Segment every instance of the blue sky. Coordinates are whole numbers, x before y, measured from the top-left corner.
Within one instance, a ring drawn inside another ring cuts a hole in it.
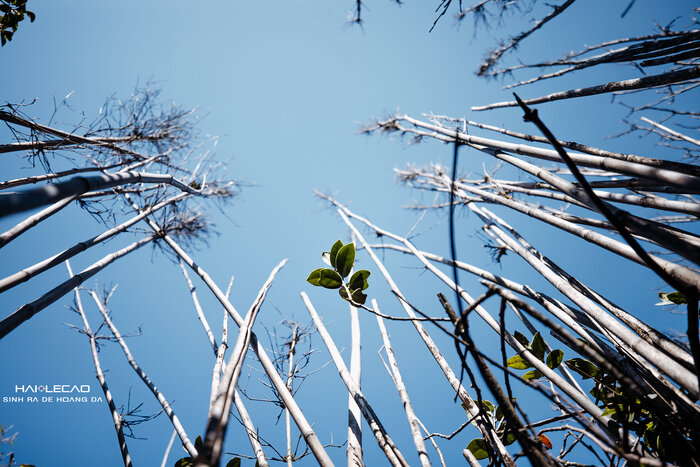
[[[109,95],[128,97],[135,85],[156,82],[163,99],[198,111],[202,136],[217,135],[216,159],[228,162],[227,176],[247,184],[223,213],[209,209],[219,234],[193,255],[223,288],[233,274],[232,303],[246,311],[268,274],[282,258],[291,258],[271,290],[255,330],[262,337],[283,318],[309,323],[298,292],[307,290],[341,349],[349,343],[348,310],[333,292],[314,289],[303,281],[309,271],[321,265],[320,254],[337,239],[350,239],[338,217],[312,195],[314,189],[331,192],[354,210],[397,233],[407,233],[418,215],[401,207],[408,203],[433,199],[397,185],[392,169],[408,164],[449,163],[452,149],[432,142],[411,146],[394,137],[357,135],[361,123],[399,111],[416,116],[428,112],[468,118],[530,132],[516,109],[475,114],[468,107],[510,98],[498,83],[477,79],[473,73],[485,51],[499,38],[523,27],[517,19],[474,34],[469,20],[456,27],[450,14],[428,35],[436,2],[408,2],[400,8],[387,1],[368,1],[362,28],[345,23],[352,2],[231,2],[137,1],[109,2],[32,0],[28,7],[38,15],[34,24],[23,23],[12,42],[0,50],[0,102],[37,102],[24,111],[45,124],[58,101],[73,93],[53,123],[66,129],[79,120],[82,111],[89,122]],[[147,247],[119,261],[97,276],[98,286],[119,285],[110,305],[122,333],[141,327],[143,336],[128,340],[135,356],[170,400],[192,437],[204,430],[212,361],[207,342],[199,327],[179,268],[159,251]],[[13,449],[19,461],[44,466],[79,465],[121,465],[107,407],[96,403],[72,406],[0,403],[0,424],[13,425],[18,435]],[[99,396],[87,340],[63,323],[78,324],[78,317],[65,309],[72,301],[64,299],[19,328],[1,342],[0,398],[18,384],[91,384]],[[684,329],[681,319],[652,306],[660,282],[642,269],[511,213],[509,217],[534,242],[589,284],[663,329]],[[581,2],[522,46],[522,57],[554,57],[580,46],[651,30],[654,19],[663,24],[692,10],[692,1],[666,3],[662,12],[650,1],[638,1],[624,20],[607,1]],[[451,391],[408,324],[387,324],[417,412],[430,430],[448,433],[464,422],[464,412],[452,399]],[[603,140],[619,130],[624,108],[609,104],[609,95],[543,106],[541,114],[558,136],[618,150],[664,156],[647,139]],[[75,207],[0,251],[2,277],[100,231],[102,227]],[[381,345],[374,317],[363,315],[363,390],[411,463],[417,462],[396,393],[376,352]],[[345,441],[347,395],[334,369],[328,366],[307,378],[299,394],[299,402],[324,443]],[[480,224],[467,215],[460,217],[459,257],[547,290],[542,281],[515,257],[493,266],[476,233]],[[126,404],[130,389],[132,401],[144,402],[144,414],[157,411],[155,400],[142,388],[115,345],[107,345],[100,354],[118,404]],[[441,314],[434,292],[445,289],[408,259],[386,253],[398,283],[426,312]],[[128,443],[137,465],[158,465],[172,430],[165,416],[135,428],[138,439]],[[610,67],[522,90],[524,96],[636,76],[630,67]],[[65,278],[65,270],[59,268],[0,296],[3,317]],[[430,213],[421,224],[417,245],[443,255],[448,251],[445,215]],[[276,424],[277,409],[270,404],[251,402],[249,409],[263,436],[283,448],[283,420]],[[373,271],[370,290],[386,314],[402,314],[367,257],[360,257],[361,265]],[[460,451],[477,433],[467,430],[442,448],[451,466],[464,461]],[[477,173],[494,162],[466,149],[460,156],[464,173]],[[1,156],[0,172],[2,180],[36,172],[7,156]],[[200,285],[198,290],[216,335],[220,333],[221,309]],[[74,261],[76,270],[136,237],[123,237]],[[225,450],[250,454],[243,430],[233,422]],[[370,466],[384,461],[370,432],[365,428],[366,461]],[[311,368],[321,368],[330,358],[317,336]],[[456,366],[453,345],[434,328],[431,333]],[[476,325],[474,332],[486,345],[496,345],[490,330]],[[329,450],[336,464],[343,464],[344,448]],[[482,287],[465,277],[465,286],[478,296]],[[18,221],[19,217],[0,220],[1,232]],[[542,415],[552,413],[544,402],[532,400]],[[263,391],[252,372],[250,390]],[[9,132],[0,127],[0,142],[9,141]],[[94,326],[98,323],[96,309],[87,311]],[[180,456],[171,453],[169,466]]]

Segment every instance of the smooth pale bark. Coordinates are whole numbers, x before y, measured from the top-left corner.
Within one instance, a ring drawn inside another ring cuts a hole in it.
[[[117,409],[102,369],[98,354],[98,350],[95,337],[92,331],[83,308],[78,286],[74,289],[75,295],[76,308],[81,317],[84,326],[85,332],[89,339],[91,349],[91,353],[96,373],[96,377],[105,396],[105,399],[108,405],[115,429],[120,450],[125,467],[132,467],[132,461],[128,449],[123,431],[123,425],[122,418]],[[70,276],[73,276],[70,264],[67,260],[66,264]]]
[[[258,340],[256,334],[251,333],[251,345],[262,366],[286,407],[290,409],[291,414],[301,434],[320,465],[324,467],[334,465],[317,436],[280,376],[264,348]],[[206,272],[194,262],[190,256],[169,236],[165,235],[163,239],[178,256],[201,278],[239,327],[244,323],[243,319],[221,290]],[[160,230],[158,225],[148,219],[149,226],[156,231]],[[137,206],[132,203],[133,208],[139,211]]]
[[[582,227],[541,210],[533,209],[514,200],[485,191],[470,187],[458,185],[459,189],[474,193],[488,200],[508,207],[550,224],[560,229],[573,234],[587,241],[640,264],[646,266],[643,261],[630,246],[599,233]],[[656,256],[651,257],[671,276],[700,289],[700,275],[688,268],[663,259]],[[443,187],[448,179],[444,176],[431,177],[440,182]],[[468,196],[458,191],[457,196]],[[523,162],[527,165],[534,170],[535,166]],[[515,157],[508,160],[516,160],[520,164]],[[538,169],[536,173],[542,173]]]
[[[190,456],[194,457],[197,455],[197,451],[187,435],[187,434],[179,419],[172,409],[171,405],[160,390],[152,382],[145,372],[135,360],[123,338],[109,316],[109,315],[98,295],[93,291],[89,291],[105,322],[116,339],[120,346],[129,364],[140,378],[153,394],[170,420],[179,437],[182,442],[183,446]]]
[[[700,66],[696,66],[675,71],[670,71],[666,73],[621,81],[611,82],[604,84],[590,87],[574,89],[550,94],[536,98],[529,99],[522,101],[527,105],[549,102],[558,100],[575,98],[608,93],[641,89],[645,89],[668,85],[688,81],[700,77]],[[479,111],[507,107],[514,107],[518,105],[516,101],[504,101],[482,106],[472,106],[470,110]]]
[[[71,247],[53,256],[0,280],[0,293],[28,280],[60,263],[73,257],[82,252],[123,232],[150,214],[190,196],[186,193],[182,193],[169,199],[143,210],[142,213],[115,227],[106,231],[99,235],[78,243]]]
[[[295,323],[292,333],[291,340],[289,344],[289,350],[287,354],[288,362],[288,371],[286,385],[289,391],[292,392],[292,385],[294,374],[294,357],[296,349],[296,345],[298,340],[298,327]],[[289,410],[285,408],[285,418],[286,436],[287,448],[286,459],[288,467],[293,466],[292,453],[291,424]]]
[[[429,432],[422,422],[418,418],[417,420],[420,425],[423,432],[427,437],[433,446],[437,453],[441,463],[442,467],[447,467],[445,461],[444,457],[440,449],[435,441],[433,436],[432,435],[431,437]]]
[[[243,425],[256,458],[257,464],[261,467],[268,467],[269,465],[262,449],[255,426],[247,410],[239,393],[235,389],[233,401],[239,413]],[[228,347],[228,314],[224,312],[221,343],[218,347],[213,347],[215,358],[216,356],[215,364],[212,371],[212,378],[210,400],[210,407],[212,407],[219,387],[225,352]],[[210,331],[210,327],[203,312],[199,317],[203,328],[205,332]],[[233,276],[225,295],[228,300],[231,287],[233,283]],[[183,269],[191,289],[193,289],[185,270]],[[195,300],[196,306],[200,305],[197,299]]]
[[[631,233],[635,233],[648,238],[683,257],[700,264],[700,239],[696,236],[641,217],[635,216],[604,201],[600,201],[611,211],[612,215],[620,219]],[[545,181],[570,196],[587,205],[593,210],[597,210],[593,201],[584,191],[576,185],[565,180],[540,167],[499,151],[493,151],[493,156],[510,164]],[[686,280],[678,279],[692,287],[699,288]]]
[[[348,446],[347,451],[348,467],[363,467],[362,435],[361,426],[361,411],[351,394],[349,394],[348,409]],[[351,305],[349,306],[351,326],[351,351],[350,374],[354,381],[361,387],[361,339],[358,309]]]
[[[465,190],[478,195],[486,199],[506,206],[574,234],[597,245],[617,253],[624,252],[629,253],[628,259],[636,259],[638,263],[645,265],[632,249],[627,245],[576,225],[538,209],[533,208],[521,203],[502,196],[498,196],[469,186],[457,185],[461,190]],[[592,290],[585,288],[582,292],[588,295],[607,309],[649,343],[663,349],[668,355],[677,360],[684,361],[687,367],[693,363],[692,356],[682,348],[662,334],[627,312],[611,304]],[[653,258],[663,267],[680,271],[681,266],[654,256]],[[683,268],[682,274],[695,274],[688,269]],[[575,280],[567,274],[567,278],[575,285]],[[485,212],[492,214],[486,208],[482,208]],[[461,197],[462,193],[458,191],[457,196]],[[695,275],[700,281],[700,276]]]
[[[417,450],[420,462],[423,467],[427,467],[431,465],[427,452],[425,444],[422,436],[418,419],[415,414],[405,385],[403,381],[390,339],[382,318],[377,315],[376,317],[386,352],[392,377],[402,402],[409,425],[415,446]],[[378,303],[373,298],[372,305],[374,310],[379,311]]]
[[[584,153],[605,157],[609,157],[643,164],[649,166],[674,170],[698,176],[700,173],[700,167],[690,164],[630,154],[614,152],[593,147],[574,142],[559,140],[559,144],[566,148]],[[468,120],[464,120],[466,124],[480,128],[501,133],[509,136],[528,141],[549,144],[547,138],[541,136],[519,133],[507,129]]]
[[[131,244],[124,248],[104,257],[68,280],[55,287],[51,290],[35,300],[21,307],[0,322],[0,339],[1,339],[25,322],[44,309],[55,302],[88,279],[116,260],[152,241],[157,237],[154,236],[147,236],[138,241]]]
[[[400,131],[412,132],[424,136],[433,138],[448,143],[454,143],[456,138],[461,142],[477,148],[490,154],[494,151],[503,151],[561,163],[565,163],[555,150],[485,138],[471,135],[415,119],[407,115],[396,116],[392,122],[394,126],[398,125],[397,121],[403,120],[419,128],[423,128],[430,131],[422,132],[409,128],[399,127]],[[577,153],[569,153],[570,158],[575,162],[577,166],[596,168],[655,181],[667,186],[675,187],[690,193],[700,193],[700,176],[688,174],[669,169],[658,168],[641,163],[593,155]]]
[[[495,219],[480,209],[470,204],[470,209],[482,218],[486,224],[490,224],[492,231],[510,248],[524,259],[540,274],[591,317],[593,321],[599,324],[602,332],[610,332],[649,362],[653,364],[687,390],[697,397],[698,393],[698,386],[697,379],[693,373],[644,340],[627,328],[622,326],[615,318],[600,308],[597,304],[573,287],[568,280],[555,272],[542,259],[542,254],[534,254],[524,247],[520,245],[495,224]]]
[[[195,465],[199,467],[207,467],[211,465],[218,465],[223,451],[223,444],[227,429],[231,405],[233,401],[237,384],[249,345],[251,341],[253,324],[261,308],[267,293],[280,269],[287,263],[286,258],[276,266],[259,292],[244,321],[240,327],[238,337],[230,358],[225,368],[223,376],[213,403],[210,407],[206,432],[203,442],[203,446],[195,460]]]
[[[219,347],[217,345],[211,329],[202,309],[196,293],[196,290],[181,260],[179,264],[188,286],[197,314],[198,319],[203,327],[215,355],[217,355]]]
[[[599,190],[594,190],[594,192],[599,198],[615,202],[648,208],[684,213],[696,216],[700,215],[700,203],[684,201],[672,200],[657,196],[642,196],[611,192]],[[589,209],[587,206],[575,199],[558,192],[551,192],[540,189],[530,189],[510,185],[506,182],[490,179],[489,182],[496,190],[509,192],[514,191],[534,196],[550,198],[579,205]],[[462,181],[459,186],[465,186]]]
[[[504,330],[503,335],[504,340],[536,369],[540,371],[549,381],[557,386],[568,396],[600,423],[601,427],[608,427],[609,417],[600,415],[600,409],[582,392],[555,373],[543,362],[538,359],[527,349],[520,344],[510,333]],[[456,287],[453,281],[424,258],[420,254],[409,242],[397,236],[391,235],[395,239],[402,241],[423,264],[449,287],[458,291],[460,295],[469,305],[475,301],[465,290]],[[351,227],[361,242],[363,239],[357,230],[349,221],[345,213],[361,221],[377,232],[386,235],[390,233],[375,226],[366,219],[353,213],[346,208],[330,198],[327,198],[337,206],[342,219]],[[486,322],[493,329],[500,334],[501,332],[499,324],[480,305],[474,309]],[[363,243],[366,249],[371,252],[367,244]],[[472,202],[468,205],[472,208]]]
[[[256,464],[260,467],[269,467],[269,464],[266,458],[260,442],[258,438],[258,435],[253,422],[242,400],[240,393],[236,389],[234,392],[234,403],[238,411],[247,434],[250,443],[256,458]]]
[[[20,235],[44,220],[55,214],[70,204],[70,203],[78,198],[78,196],[72,196],[57,202],[37,213],[32,215],[1,234],[0,235],[0,248],[1,248]]]
[[[0,194],[0,217],[29,210],[89,192],[128,184],[141,183],[167,184],[191,194],[200,195],[201,191],[192,188],[169,174],[156,174],[131,171],[125,171],[112,174],[105,174],[82,177],[82,176],[75,177],[66,181],[47,185],[37,188],[24,190],[20,192],[8,194]]]
[[[306,294],[302,291],[301,296],[304,303],[311,316],[318,331],[321,336],[344,383],[359,407],[378,443],[380,447],[393,467],[408,467],[408,463],[393,442],[379,420],[377,416],[360,390],[357,382],[353,379],[344,362],[332,339]]]
[[[59,172],[33,176],[4,181],[0,181],[0,190],[30,184],[35,184],[44,181],[50,180],[80,173],[92,172],[106,170],[126,165],[127,161],[122,161],[117,163],[101,167],[98,166],[75,168]],[[2,151],[2,145],[0,145],[0,154]]]
[[[510,467],[515,465],[502,442],[489,422],[478,416],[480,411],[477,405],[467,392],[430,336],[419,321],[413,320],[411,321],[433,357],[469,413],[470,417],[477,417],[475,421],[478,428],[484,438],[498,454],[506,465]],[[389,273],[361,234],[349,220],[344,211],[346,209],[330,198],[320,195],[338,206],[338,213],[346,224],[356,236],[377,266],[409,317],[416,318],[415,312],[407,305],[406,300]]]
[[[651,120],[645,117],[643,117],[640,119],[667,133],[676,138],[693,144],[700,147],[700,140],[695,139],[673,130],[665,126]]]
[[[174,430],[171,436],[168,444],[164,453],[162,462],[161,463],[161,467],[166,467],[171,448],[174,441],[177,435],[177,431],[175,430]]]

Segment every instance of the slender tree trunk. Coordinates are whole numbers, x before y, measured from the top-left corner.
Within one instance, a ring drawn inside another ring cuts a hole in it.
[[[418,454],[420,462],[423,467],[429,467],[431,465],[424,442],[422,437],[418,419],[415,414],[406,388],[401,375],[387,331],[382,318],[380,316],[376,316],[377,321],[382,337],[393,379],[400,396]],[[373,298],[372,305],[374,310],[379,311],[378,303]]]
[[[24,305],[0,322],[0,339],[1,339],[42,310],[55,302],[88,279],[116,260],[154,240],[157,236],[151,235],[133,243],[122,249],[104,257],[68,280],[64,282],[30,303]]]
[[[114,402],[101,366],[98,354],[96,339],[92,331],[83,308],[78,286],[74,288],[76,307],[82,319],[85,331],[89,339],[91,349],[91,353],[96,373],[96,377],[104,394],[112,417],[123,462],[125,467],[132,467],[132,461],[128,449],[123,431],[123,422]],[[73,276],[70,264],[67,260],[66,264],[70,276]]]
[[[315,324],[339,372],[340,376],[356,402],[369,425],[380,447],[393,467],[408,467],[408,463],[393,442],[386,431],[373,410],[361,392],[356,381],[352,377],[345,364],[332,339],[306,294],[302,292],[301,297]]]
[[[171,422],[179,437],[182,442],[183,446],[190,456],[194,457],[197,455],[197,451],[185,431],[179,419],[172,409],[171,405],[160,390],[155,386],[145,372],[135,360],[123,338],[109,316],[109,315],[98,295],[93,291],[89,291],[104,320],[119,344],[128,362],[135,372],[156,398]]]
[[[361,424],[361,411],[351,394],[349,394],[348,421],[348,446],[347,451],[348,463],[348,467],[363,467],[362,435]],[[361,341],[359,317],[357,308],[350,304],[351,338],[351,353],[350,374],[354,381],[361,387]]]

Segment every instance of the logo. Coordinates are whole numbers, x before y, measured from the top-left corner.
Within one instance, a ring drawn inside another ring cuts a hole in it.
[[[15,393],[22,393],[27,394],[44,392],[45,393],[57,393],[61,394],[80,393],[89,393],[91,390],[90,385],[85,384],[81,385],[59,384],[52,385],[15,385]]]

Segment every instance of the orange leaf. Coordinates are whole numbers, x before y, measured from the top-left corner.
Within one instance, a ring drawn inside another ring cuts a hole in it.
[[[549,450],[553,449],[552,448],[552,444],[548,437],[546,435],[542,434],[538,436],[543,445]]]

